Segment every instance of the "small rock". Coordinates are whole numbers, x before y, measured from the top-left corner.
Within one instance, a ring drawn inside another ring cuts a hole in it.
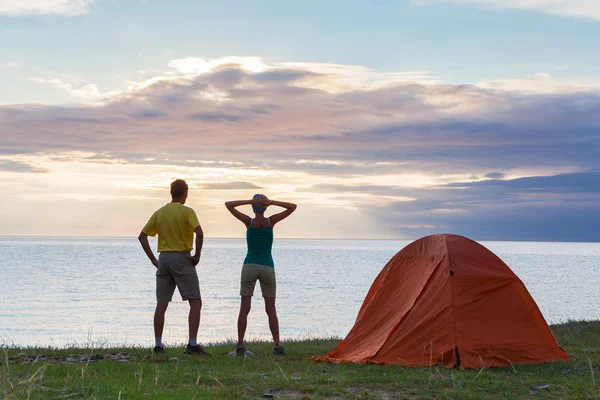
[[[261,396],[264,398],[274,398],[274,395],[271,393],[265,393]]]
[[[129,359],[129,355],[126,353],[119,353],[117,354],[112,356],[112,359],[115,360],[127,360]]]
[[[564,374],[566,374],[572,372],[572,369],[570,368],[566,368],[568,369],[565,369],[561,372]]]
[[[248,350],[246,350],[244,354],[247,357],[258,357],[259,355],[258,353],[254,353]],[[238,356],[236,351],[233,351],[226,354],[229,356],[234,357]]]
[[[88,358],[84,357],[74,356],[70,356],[65,359],[65,362],[74,363],[86,362]]]
[[[530,386],[530,389],[533,390],[546,390],[550,388],[550,385],[546,385],[548,384],[544,385],[536,385]]]
[[[178,358],[176,357],[173,357],[169,358],[169,361],[178,361]]]
[[[597,351],[597,349],[593,348],[588,348],[580,350],[585,353],[593,353]]]
[[[92,354],[89,358],[90,361],[99,361],[104,359],[105,358],[101,355],[97,354],[93,355]]]
[[[301,380],[301,378],[299,377],[292,377],[292,380],[297,381]]]

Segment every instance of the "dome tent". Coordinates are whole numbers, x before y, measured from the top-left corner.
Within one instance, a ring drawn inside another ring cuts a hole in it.
[[[396,254],[383,269],[373,283],[363,303],[353,327],[344,340],[325,356],[315,356],[312,360],[335,362],[364,362],[417,366],[440,364],[446,367],[477,368],[568,360],[566,353],[559,346],[536,304],[521,281],[501,259],[480,244],[459,235],[432,235],[413,242]]]

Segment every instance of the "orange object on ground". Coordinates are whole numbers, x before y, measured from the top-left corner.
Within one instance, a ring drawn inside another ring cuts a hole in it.
[[[427,366],[440,364],[446,367],[477,368],[548,362],[569,359],[559,346],[536,304],[521,281],[501,259],[480,244],[459,235],[433,235],[415,241],[396,254],[382,270],[372,285],[359,312],[355,324],[345,339],[326,355],[312,357],[316,361],[392,364],[414,366]]]

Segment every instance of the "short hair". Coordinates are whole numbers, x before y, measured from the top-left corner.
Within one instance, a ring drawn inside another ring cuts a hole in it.
[[[172,197],[174,198],[178,198],[183,196],[188,190],[188,186],[186,182],[182,179],[178,179],[174,181],[173,181],[170,186],[170,192]]]

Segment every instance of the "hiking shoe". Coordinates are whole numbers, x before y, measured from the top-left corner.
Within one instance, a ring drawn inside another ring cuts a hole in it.
[[[235,351],[237,356],[245,356],[246,350],[244,346],[238,346]]]
[[[197,345],[193,346],[189,344],[187,344],[184,354],[191,354],[206,355],[210,356],[211,354],[205,351],[203,347],[201,345]]]
[[[279,348],[275,347],[274,350],[274,355],[279,356],[283,356],[287,355],[287,353],[283,346],[277,347]]]
[[[164,345],[160,345],[162,346],[156,346],[153,348],[153,352],[154,354],[161,353],[165,353],[165,350]]]

